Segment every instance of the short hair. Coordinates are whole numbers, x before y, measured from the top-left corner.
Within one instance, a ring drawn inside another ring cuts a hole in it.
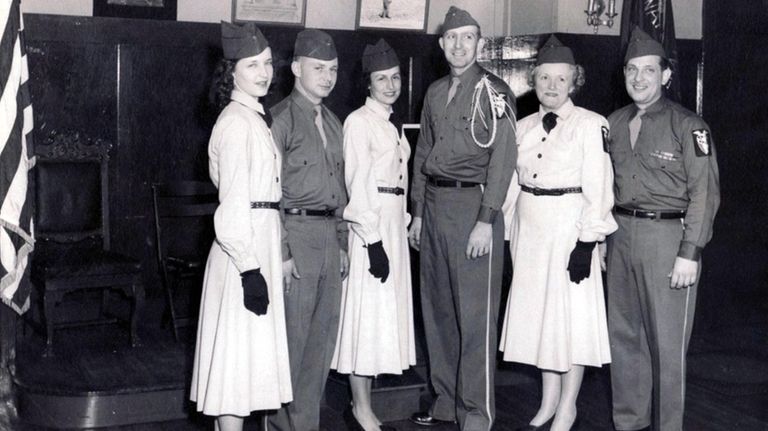
[[[585,73],[585,69],[580,65],[572,65],[568,64],[572,72],[573,80],[573,90],[568,94],[571,96],[577,94],[585,83],[586,82]],[[535,76],[539,66],[535,65],[530,68],[528,73],[527,82],[530,88],[535,88]]]
[[[224,109],[230,101],[232,91],[234,88],[234,78],[233,73],[238,60],[231,60],[222,58],[216,66],[212,80],[211,87],[209,91],[209,98],[211,103],[220,111]]]

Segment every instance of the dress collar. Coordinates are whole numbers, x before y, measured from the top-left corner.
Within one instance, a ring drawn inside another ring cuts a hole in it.
[[[575,106],[570,98],[564,103],[564,104],[553,112],[560,118],[564,120],[568,118],[575,109]],[[547,112],[543,108],[540,104],[538,116],[540,121],[542,121],[544,116]]]
[[[230,99],[258,112],[259,114],[264,115],[265,113],[263,106],[258,100],[258,99],[238,89],[233,89],[231,94]]]
[[[291,93],[291,98],[299,107],[301,109],[308,112],[312,112],[315,110],[315,106],[322,106],[322,103],[316,105],[303,94],[298,88],[294,87]]]
[[[645,114],[654,114],[660,112],[665,108],[666,108],[669,103],[669,101],[666,97],[662,95],[659,99],[645,109]],[[630,118],[634,118],[640,108],[635,104],[631,104],[632,108],[630,114]]]
[[[477,77],[478,77],[485,71],[475,62],[465,71],[460,75],[458,75],[461,84],[465,87],[469,85],[475,81]],[[454,77],[452,74],[449,76]]]
[[[388,106],[381,103],[370,97],[367,97],[365,103],[365,107],[371,111],[375,115],[380,118],[384,120],[388,120],[393,111],[391,106]]]

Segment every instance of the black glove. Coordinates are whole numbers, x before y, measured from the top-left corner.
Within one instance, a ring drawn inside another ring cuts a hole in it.
[[[587,242],[577,241],[576,245],[571,253],[567,269],[570,275],[570,281],[578,284],[581,281],[590,276],[592,253],[596,242]]]
[[[257,315],[262,315],[266,314],[269,303],[268,287],[266,281],[260,272],[259,268],[241,273],[241,278],[243,289],[245,308]]]
[[[381,241],[367,245],[370,267],[369,271],[375,278],[379,278],[383,284],[387,280],[389,273],[389,261]]]

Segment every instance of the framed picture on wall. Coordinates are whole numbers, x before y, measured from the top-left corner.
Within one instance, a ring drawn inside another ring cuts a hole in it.
[[[356,29],[377,29],[398,30],[426,32],[429,0],[357,0],[358,5],[357,10]]]
[[[232,0],[232,22],[241,22],[252,21],[264,24],[289,25],[304,26],[306,13],[306,0]]]
[[[111,17],[168,20],[176,20],[177,14],[177,0],[94,0],[93,5],[93,15],[99,17]]]

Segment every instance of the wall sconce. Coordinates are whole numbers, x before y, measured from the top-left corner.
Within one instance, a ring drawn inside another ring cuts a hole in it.
[[[597,35],[599,26],[603,25],[611,28],[614,23],[614,19],[617,15],[616,10],[615,0],[607,0],[607,10],[606,8],[606,0],[588,0],[588,4],[586,12],[587,16],[587,25],[593,26],[595,35],[596,33]],[[605,12],[605,18],[599,18]]]

